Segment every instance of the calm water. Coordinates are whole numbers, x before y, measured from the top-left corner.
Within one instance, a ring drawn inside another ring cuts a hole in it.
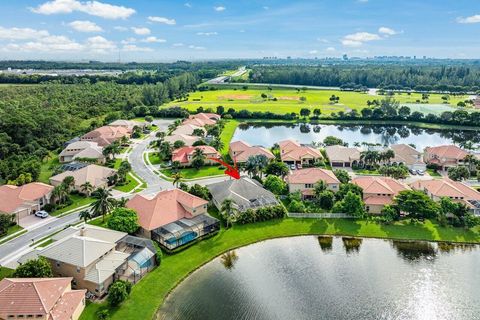
[[[175,289],[167,299],[158,314],[158,319],[198,320],[237,319],[275,320],[280,319],[417,319],[427,320],[480,319],[480,251],[477,246],[452,247],[423,242],[410,243],[371,239],[356,239],[306,236],[271,240],[242,248],[228,255],[214,260],[195,272]]]
[[[415,127],[400,126],[362,125],[322,125],[300,124],[292,124],[290,125],[247,125],[239,126],[235,132],[232,141],[243,140],[254,145],[262,145],[266,147],[270,147],[275,143],[282,140],[290,138],[296,139],[301,143],[322,142],[326,136],[335,136],[340,138],[351,146],[356,142],[379,143],[386,146],[399,143],[414,144],[418,150],[422,150],[428,146],[433,146],[445,144],[458,143],[469,140],[476,143],[480,142],[480,132],[471,130],[445,130],[423,129]]]

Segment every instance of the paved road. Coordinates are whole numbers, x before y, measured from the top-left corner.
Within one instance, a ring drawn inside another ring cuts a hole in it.
[[[160,190],[173,188],[173,184],[170,182],[162,179],[156,174],[144,163],[143,158],[143,153],[147,150],[150,143],[151,142],[156,139],[155,133],[151,133],[150,136],[136,144],[132,148],[132,150],[128,158],[134,172],[147,183],[147,188],[140,193],[147,195],[158,192]],[[160,131],[166,131],[168,127],[174,120],[155,120],[154,122],[158,127]]]
[[[30,245],[33,240],[37,241],[54,232],[62,229],[71,224],[75,224],[79,221],[78,214],[81,210],[79,210],[67,215],[59,218],[52,219],[52,221],[36,228],[0,246],[0,265],[4,265],[5,263],[10,262],[6,265],[11,265],[11,262],[31,249]],[[159,176],[152,172],[143,162],[143,153],[151,141],[155,139],[155,135],[153,132],[150,137],[134,145],[128,159],[131,162],[132,168],[137,175],[147,182],[148,188],[141,192],[144,194],[150,194],[166,188],[172,188],[173,186],[170,182],[162,180]],[[173,120],[156,120],[155,122],[160,130],[164,131]],[[134,196],[129,194],[127,197]],[[122,195],[117,196],[121,197]]]

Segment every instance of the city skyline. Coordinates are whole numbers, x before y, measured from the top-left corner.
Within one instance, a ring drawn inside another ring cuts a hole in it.
[[[0,4],[0,59],[90,60],[113,61],[154,61],[228,59],[246,59],[268,57],[320,58],[329,57],[341,58],[343,54],[360,57],[385,56],[408,56],[444,58],[479,58],[480,44],[477,36],[480,29],[480,4],[475,4],[470,1],[405,1],[401,2],[372,0],[324,1],[297,1],[293,4],[287,1],[157,1],[130,1],[108,0],[94,1],[72,0],[21,0]]]

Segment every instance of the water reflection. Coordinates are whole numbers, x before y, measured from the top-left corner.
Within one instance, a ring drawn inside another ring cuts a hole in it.
[[[231,270],[234,266],[238,259],[238,257],[235,251],[233,250],[223,254],[220,258],[220,260],[223,265],[226,269]]]
[[[251,144],[256,145],[260,144],[268,147],[272,146],[275,142],[290,138],[296,139],[302,143],[320,142],[327,136],[335,136],[341,138],[351,146],[356,142],[363,142],[377,144],[384,146],[400,143],[413,144],[420,150],[428,146],[431,146],[454,143],[459,144],[469,141],[476,143],[480,143],[480,132],[472,130],[446,129],[425,129],[403,125],[311,125],[306,123],[298,124],[280,124],[269,123],[267,124],[259,123],[253,124],[241,124],[234,134],[233,141],[238,140],[243,140]]]
[[[333,237],[329,236],[318,236],[318,241],[321,248],[323,252],[330,252],[332,249]]]
[[[321,319],[329,320],[344,319],[452,320],[464,320],[479,319],[480,309],[480,274],[477,270],[480,259],[479,246],[442,244],[421,242],[329,237],[304,236],[265,241],[229,252],[196,271],[177,287],[165,301],[158,313],[158,319],[167,320],[255,319],[262,320]]]
[[[342,237],[342,239],[343,245],[347,254],[354,253],[358,253],[360,249],[363,239],[361,238],[346,237]]]
[[[440,252],[444,253],[465,252],[469,252],[474,250],[478,248],[478,246],[474,244],[465,244],[455,243],[445,242],[441,242],[437,245]]]
[[[392,245],[396,250],[398,255],[408,261],[417,261],[422,259],[427,260],[433,260],[436,256],[436,250],[432,244],[428,242],[420,241],[400,241],[392,240]]]

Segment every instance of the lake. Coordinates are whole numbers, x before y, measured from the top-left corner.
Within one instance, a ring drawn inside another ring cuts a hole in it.
[[[401,143],[412,144],[419,150],[423,150],[426,146],[433,146],[471,141],[475,143],[480,143],[480,133],[474,130],[430,129],[426,129],[401,125],[323,125],[301,124],[284,124],[280,125],[270,124],[250,124],[246,125],[240,125],[235,131],[232,141],[242,140],[253,145],[262,145],[266,147],[270,147],[275,143],[290,138],[296,139],[301,143],[308,144],[312,142],[322,142],[326,136],[334,136],[340,138],[351,146],[356,142],[378,143],[384,146]]]
[[[157,314],[157,319],[200,320],[233,319],[280,320],[299,319],[401,319],[418,320],[480,319],[480,251],[478,246],[440,244],[425,242],[404,242],[374,239],[361,239],[334,237],[303,236],[270,240],[240,248],[210,262],[195,272],[178,286],[169,296]]]

